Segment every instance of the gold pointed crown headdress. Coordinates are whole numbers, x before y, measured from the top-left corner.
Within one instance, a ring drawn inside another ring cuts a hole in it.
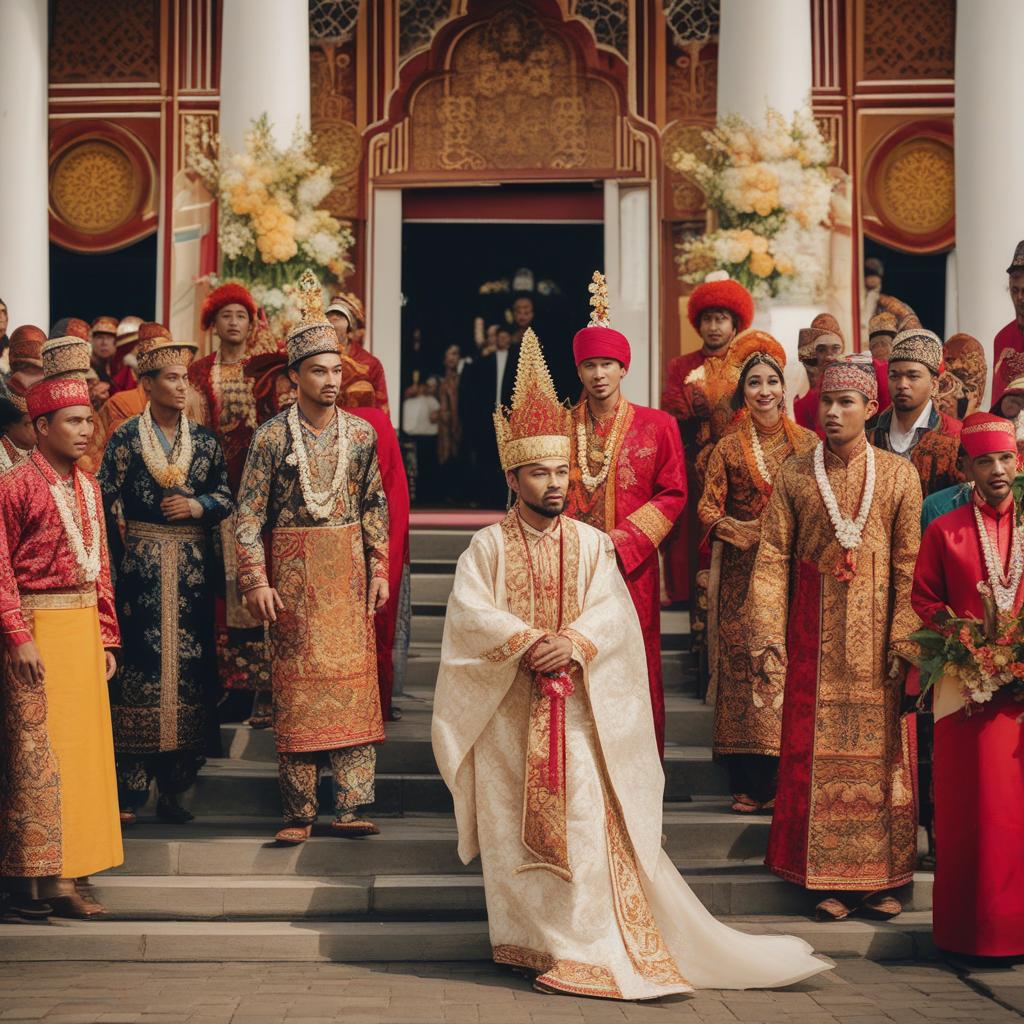
[[[521,345],[510,410],[500,406],[493,414],[501,467],[505,471],[549,458],[570,458],[570,410],[559,401],[537,337],[531,327],[526,329]]]
[[[287,343],[288,366],[292,366],[307,357],[329,352],[340,353],[340,347],[336,331],[324,314],[321,283],[313,272],[307,269],[298,280],[298,298],[301,320],[288,332]]]

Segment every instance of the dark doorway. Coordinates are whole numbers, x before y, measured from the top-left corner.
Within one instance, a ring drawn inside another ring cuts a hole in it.
[[[528,293],[535,306],[534,328],[539,337],[561,397],[576,397],[577,381],[571,354],[571,336],[589,320],[589,295],[587,289],[593,271],[603,266],[603,224],[585,223],[404,223],[402,285],[404,301],[402,321],[402,388],[408,387],[416,370],[421,378],[441,372],[444,349],[458,343],[465,358],[475,355],[474,320],[482,318],[484,325],[511,325],[511,307],[516,296]],[[414,332],[419,332],[419,349],[414,351]],[[524,269],[530,273],[517,282],[517,274]],[[514,289],[516,283],[530,286]]]
[[[570,345],[575,332],[588,323],[590,311],[588,285],[595,269],[603,268],[603,224],[590,222],[406,222],[403,226],[402,285],[403,294],[401,395],[405,399],[432,376],[442,377],[445,349],[458,344],[465,362],[478,355],[476,337],[491,324],[514,329],[512,306],[518,296],[528,296],[534,305],[533,327],[539,337],[560,398],[575,400],[580,392]],[[417,506],[457,505],[490,508],[504,506],[505,487],[498,466],[489,416],[474,417],[460,455],[453,464],[439,465],[434,458],[432,438],[413,437],[403,429],[403,447]],[[465,409],[473,396],[462,395],[459,400]]]
[[[934,332],[941,338],[945,338],[946,253],[920,254],[898,251],[866,237],[864,241],[864,257],[880,258],[884,266],[882,291],[899,299],[911,306],[925,328]]]
[[[84,253],[72,251],[51,243],[50,248],[50,312],[51,324],[64,317],[78,317],[89,322],[102,314],[118,317],[136,315],[151,321],[155,316],[157,264],[157,234],[153,234],[122,249],[103,253]]]

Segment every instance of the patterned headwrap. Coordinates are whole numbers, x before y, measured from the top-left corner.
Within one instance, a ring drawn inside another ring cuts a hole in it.
[[[88,385],[84,379],[74,377],[66,378],[58,377],[41,379],[29,389],[26,395],[27,410],[33,421],[39,417],[65,408],[81,406],[91,407]]]
[[[350,329],[361,327],[365,322],[365,314],[362,303],[354,293],[345,293],[334,296],[327,307],[326,313],[336,312],[342,314],[349,322]]]
[[[172,339],[170,332],[164,325],[153,322],[142,323],[139,329],[139,339],[136,351],[137,355],[137,368],[140,375],[154,373],[170,365],[189,366],[198,347],[197,342],[176,340]]]
[[[899,321],[894,313],[887,311],[880,311],[870,318],[869,325],[869,337],[882,334],[886,334],[894,336],[898,333]]]
[[[324,314],[322,290],[320,282],[312,271],[306,269],[301,276],[298,284],[299,290],[300,322],[289,332],[287,339],[288,366],[293,366],[309,356],[327,353],[340,354],[340,345],[336,331]]]
[[[923,364],[937,377],[942,371],[943,351],[942,341],[933,333],[920,327],[902,331],[896,335],[892,345],[888,361],[890,365],[895,362],[917,362]]]
[[[988,375],[988,368],[983,347],[977,339],[967,333],[957,333],[950,337],[944,345],[944,357],[948,370],[957,376],[963,383],[966,392],[980,397],[984,394]]]
[[[752,362],[762,362],[772,366],[782,377],[786,363],[785,351],[777,339],[767,332],[751,328],[736,339],[730,349],[728,358],[738,367],[741,379]]]
[[[46,333],[40,328],[33,325],[22,325],[15,329],[10,338],[9,347],[9,364],[13,370],[29,367],[42,368],[42,347],[46,340]]]
[[[986,454],[1008,451],[1017,452],[1017,443],[1014,425],[1011,421],[991,413],[978,412],[966,417],[963,422],[960,437],[960,442],[970,458],[974,459]]]
[[[871,401],[877,402],[878,394],[877,380],[874,373],[848,358],[830,363],[823,372],[819,387],[820,394],[832,392],[851,390],[859,392]]]
[[[94,320],[91,327],[91,331],[93,335],[100,333],[108,333],[116,336],[119,324],[117,318],[105,315],[99,317]]]

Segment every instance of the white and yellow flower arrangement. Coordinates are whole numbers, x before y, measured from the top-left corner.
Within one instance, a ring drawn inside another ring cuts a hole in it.
[[[219,160],[197,151],[190,164],[218,200],[218,240],[222,264],[220,277],[243,281],[280,330],[285,328],[298,314],[294,285],[304,270],[312,269],[325,284],[340,283],[352,269],[349,256],[355,241],[350,227],[321,206],[334,187],[331,167],[316,160],[312,135],[297,128],[287,149],[277,147],[268,118],[264,115],[254,122],[246,138],[244,152],[221,152]]]
[[[724,270],[747,287],[756,298],[784,297],[792,301],[814,301],[820,298],[828,284],[827,245],[834,180],[827,170],[832,153],[809,109],[803,109],[790,121],[770,109],[761,128],[734,114],[720,119],[714,130],[702,133],[706,151],[701,154],[681,149],[669,155],[669,165],[692,178],[704,191],[709,209],[715,213],[719,227],[680,244],[677,257],[681,279],[693,285],[702,282],[711,271]]]

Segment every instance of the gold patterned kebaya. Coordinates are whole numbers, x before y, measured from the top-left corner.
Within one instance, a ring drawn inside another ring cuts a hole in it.
[[[717,756],[748,755],[778,757],[781,738],[782,694],[761,695],[747,658],[748,621],[739,611],[744,607],[756,557],[762,516],[780,468],[791,455],[811,451],[818,437],[783,416],[774,428],[762,428],[747,411],[738,427],[716,444],[708,460],[704,491],[698,506],[698,517],[707,535],[727,519],[751,541],[747,548],[719,539],[711,544],[712,562],[708,592],[708,645],[710,680],[707,701],[715,706],[714,751]]]

